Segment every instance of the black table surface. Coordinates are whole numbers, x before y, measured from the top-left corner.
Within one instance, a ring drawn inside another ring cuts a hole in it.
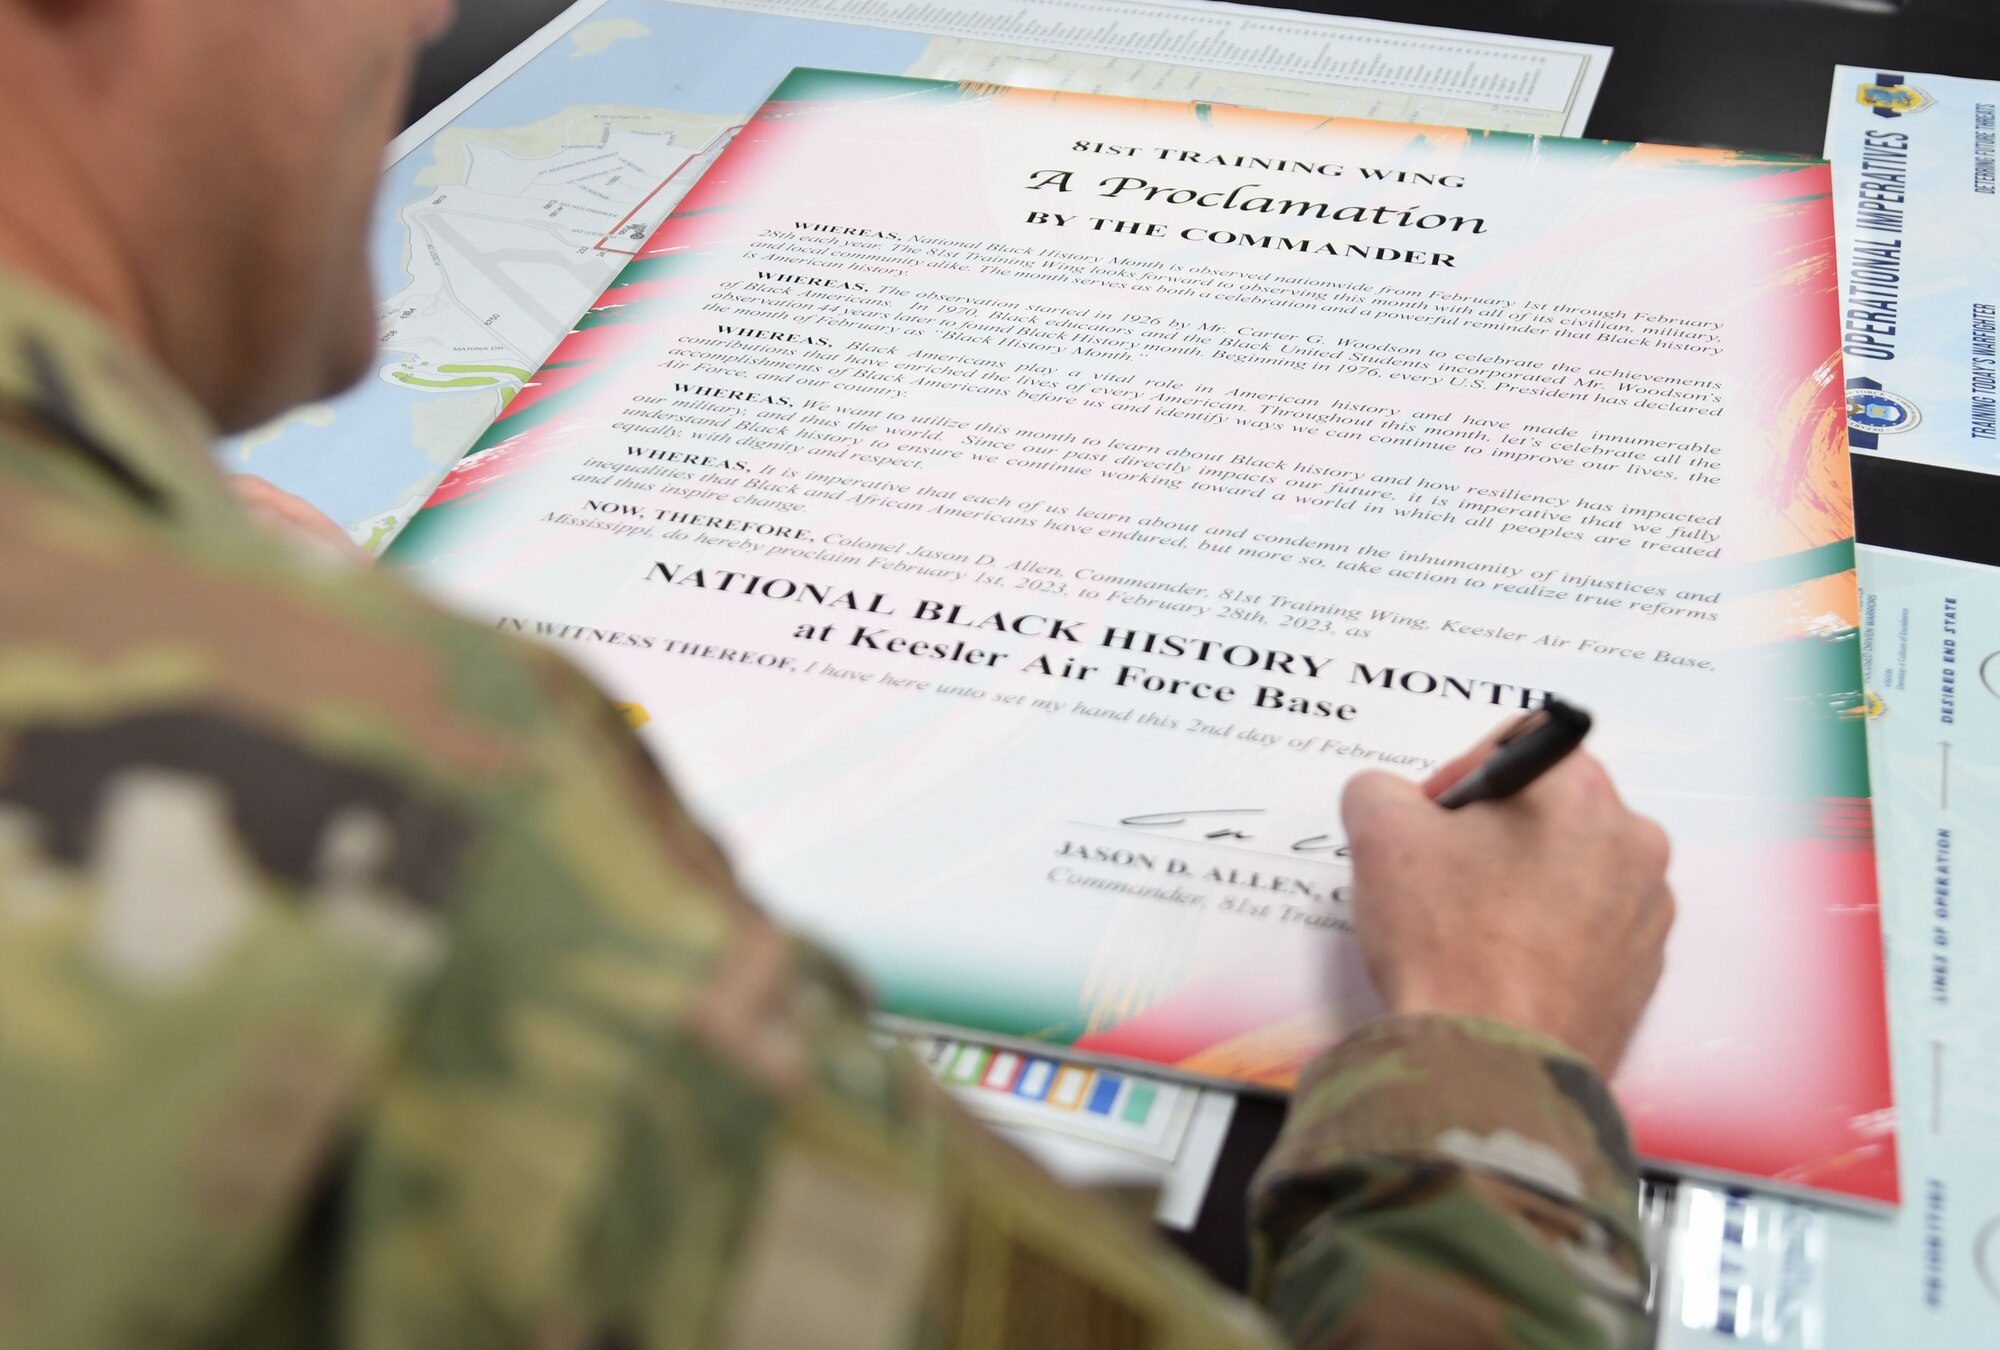
[[[1800,0],[1339,0],[1335,3],[1303,1],[1282,8],[1601,44],[1616,49],[1586,134],[1607,139],[1660,141],[1817,155],[1821,150],[1834,65],[2000,79],[2000,0],[1851,0],[1841,5]],[[1855,455],[1857,535],[1864,542],[2000,567],[2000,477]],[[1246,1274],[1244,1194],[1248,1179],[1278,1133],[1283,1107],[1270,1098],[1246,1097],[1241,1103],[1199,1223],[1192,1233],[1169,1235],[1222,1281],[1240,1287]],[[569,0],[461,0],[459,19],[421,64],[409,114],[413,122],[569,7]]]

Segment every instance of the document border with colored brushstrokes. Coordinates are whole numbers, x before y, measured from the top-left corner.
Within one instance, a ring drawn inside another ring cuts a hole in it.
[[[1599,746],[1638,805],[1673,826],[1683,915],[1665,985],[1616,1085],[1646,1153],[1682,1169],[1886,1204],[1897,1194],[1853,579],[1852,506],[1841,415],[1829,184],[1825,165],[1679,148],[1553,140],[801,70],[782,87],[398,541],[391,560],[446,597],[557,641],[624,696],[653,706],[651,736],[773,906],[856,959],[895,1016],[1278,1089],[1372,999],[1343,926],[1342,867],[1330,849],[1332,796],[1357,743],[1304,736],[1288,717],[1332,716],[1335,699],[1273,700],[1203,738],[1127,711],[1051,706],[1060,734],[1034,731],[1039,712],[966,711],[966,698],[828,694],[811,647],[831,632],[762,601],[804,598],[922,619],[956,615],[915,581],[849,589],[660,562],[660,548],[739,548],[692,516],[665,536],[560,510],[581,483],[606,481],[651,419],[675,417],[637,400],[758,229],[810,209],[878,221],[855,234],[1020,228],[1013,179],[952,196],[931,190],[976,164],[1015,174],[1052,142],[1283,144],[1328,162],[1456,166],[1522,222],[1468,268],[1566,316],[1538,329],[1600,369],[1571,366],[1604,435],[1536,429],[1485,450],[1470,420],[1452,447],[1394,434],[1365,452],[1397,484],[1396,535],[1423,546],[1377,584],[1366,565],[1298,573],[1326,601],[1470,584],[1439,571],[1490,522],[1415,505],[1412,465],[1473,476],[1513,506],[1507,556],[1530,560],[1566,544],[1523,525],[1533,487],[1575,483],[1600,453],[1664,504],[1719,483],[1718,533],[1669,508],[1636,541],[1625,598],[1555,596],[1612,656],[1489,654],[1549,588],[1478,585],[1482,630],[1364,631],[1324,665],[1370,738],[1442,755],[1487,727],[1507,699],[1558,686],[1603,714]],[[1637,409],[1673,400],[1603,386],[1620,368],[1615,343],[1656,346],[1618,305],[1729,319],[1732,369],[1708,402],[1731,447],[1650,452]],[[1107,882],[1091,860],[1144,835],[1169,862],[1157,885]],[[756,520],[715,526],[785,539],[786,567],[837,568],[843,555],[792,527]],[[780,502],[781,473],[747,482],[721,457],[707,500]],[[1425,395],[1435,416],[1492,407],[1486,383],[1470,378]],[[1261,813],[1260,835],[1204,830],[1167,809]],[[1684,662],[1661,646],[1715,605],[1715,636]],[[1289,530],[1306,533],[1346,518],[1277,493]],[[1297,928],[1245,938],[1247,918],[1277,926],[1274,884],[1300,902]],[[1097,330],[1116,332],[1134,287],[1104,286]],[[1045,435],[1059,441],[1101,415],[1056,406]],[[1200,561],[1219,580],[1250,564],[1218,544]],[[1137,541],[1110,545],[1110,563],[1166,556]],[[794,357],[745,354],[740,372],[796,367]],[[1155,665],[1195,650],[1140,635]],[[1257,801],[1188,801],[1193,789],[1262,793]],[[1245,857],[1261,848],[1300,859],[1286,870]],[[1598,559],[1615,557],[1625,535],[1598,537]],[[953,529],[973,537],[980,513],[960,511]],[[894,559],[902,575],[949,572]],[[1440,677],[1428,659],[1476,667]],[[1208,877],[1209,898],[1173,879]],[[1174,928],[1166,905],[1200,917]]]

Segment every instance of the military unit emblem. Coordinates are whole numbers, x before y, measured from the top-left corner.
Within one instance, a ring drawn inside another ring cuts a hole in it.
[[[1903,76],[1878,72],[1877,82],[1861,84],[1858,88],[1857,98],[1861,104],[1872,109],[1877,116],[1898,117],[1919,112],[1936,102],[1933,97],[1914,87],[1903,82]]]
[[[1912,402],[1890,391],[1882,389],[1865,389],[1849,387],[1845,409],[1849,430],[1867,433],[1894,433],[1909,430],[1921,421],[1920,412]]]

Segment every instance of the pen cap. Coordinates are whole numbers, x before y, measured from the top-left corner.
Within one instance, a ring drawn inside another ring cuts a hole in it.
[[[1587,735],[1593,724],[1590,714],[1581,708],[1549,694],[1543,706],[1522,716],[1497,742],[1496,746],[1508,746],[1530,736],[1540,734],[1581,740]]]
[[[1502,798],[1519,791],[1580,745],[1592,727],[1592,716],[1580,708],[1551,696],[1542,708],[1528,714],[1499,743],[1485,767],[1487,795]]]

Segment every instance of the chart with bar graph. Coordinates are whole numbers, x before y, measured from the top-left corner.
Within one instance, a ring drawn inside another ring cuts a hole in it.
[[[924,1038],[911,1044],[942,1082],[981,1116],[1066,1133],[1164,1162],[1172,1161],[1180,1152],[1202,1089],[1047,1057],[940,1038]]]
[[[899,1044],[915,1055],[963,1106],[1070,1185],[1136,1188],[1156,1191],[1155,1219],[1164,1226],[1186,1230],[1195,1224],[1206,1198],[1238,1101],[1233,1093],[945,1037],[883,1032],[877,1034],[883,1045]]]
[[[1064,0],[1060,3],[1025,3],[1020,0],[688,0],[692,3],[903,31],[1241,72],[1476,101],[1545,113],[1565,114],[1588,102],[1602,73],[1604,49],[1314,15],[1242,5],[1161,0]]]

